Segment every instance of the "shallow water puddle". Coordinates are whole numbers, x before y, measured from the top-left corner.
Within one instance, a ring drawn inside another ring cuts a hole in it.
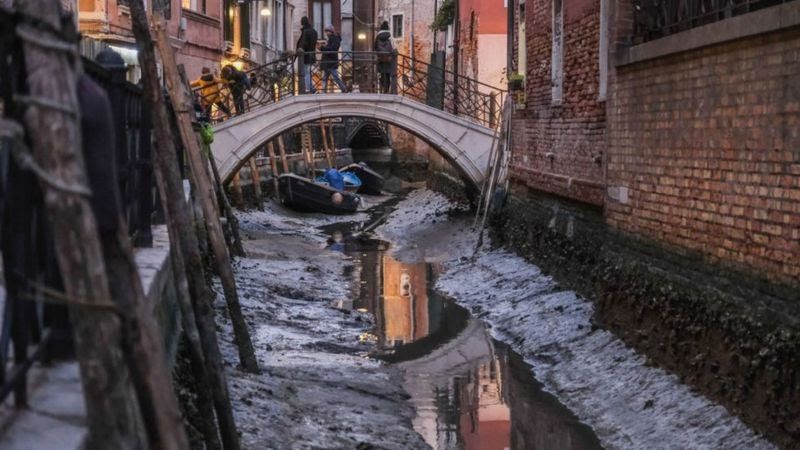
[[[342,225],[327,229],[331,236],[328,248],[349,254],[360,272],[360,291],[357,298],[340,301],[339,308],[372,313],[375,319],[375,329],[361,335],[359,339],[376,341],[378,350],[373,356],[398,365],[404,371],[404,386],[417,412],[412,425],[431,447],[437,450],[469,450],[594,449],[601,447],[593,431],[581,422],[553,396],[542,391],[540,383],[533,378],[531,368],[520,355],[490,337],[482,321],[471,316],[468,311],[433,290],[438,268],[433,263],[402,263],[391,256],[389,242],[353,237]]]

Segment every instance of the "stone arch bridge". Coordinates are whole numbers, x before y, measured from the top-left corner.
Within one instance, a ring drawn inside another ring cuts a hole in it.
[[[449,161],[466,179],[478,187],[483,182],[494,137],[494,130],[466,118],[454,115],[402,96],[390,94],[349,93],[344,94],[296,95],[252,109],[241,116],[235,117],[214,126],[215,137],[211,150],[219,168],[221,177],[226,183],[263,143],[294,127],[321,119],[350,116],[383,121],[406,130],[424,140]]]

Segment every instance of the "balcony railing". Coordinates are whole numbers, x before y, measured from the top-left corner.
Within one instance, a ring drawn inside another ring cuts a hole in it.
[[[491,128],[498,126],[500,110],[505,91],[453,72],[401,54],[394,54],[390,66],[388,94],[402,96]],[[211,122],[217,123],[246,112],[254,108],[279,101],[289,96],[304,94],[306,89],[300,76],[305,66],[297,55],[286,55],[281,58],[246,72],[250,81],[250,87],[245,89],[220,79],[209,88],[195,88],[198,104]],[[338,52],[339,61],[336,67],[348,91],[356,90],[363,93],[377,93],[382,92],[378,70],[378,52]],[[317,93],[341,93],[341,89],[330,79],[323,90],[323,71],[321,63],[311,65],[312,84]],[[316,60],[321,61],[325,52],[316,52]]]
[[[725,19],[795,0],[633,0],[634,8],[634,31],[633,44],[638,44],[660,38]]]

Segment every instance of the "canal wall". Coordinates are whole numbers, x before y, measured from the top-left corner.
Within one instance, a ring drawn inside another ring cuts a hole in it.
[[[783,447],[790,448],[800,442],[800,324],[799,286],[777,284],[751,274],[704,262],[702,255],[677,251],[660,243],[608,228],[601,208],[569,201],[516,185],[504,205],[491,219],[491,235],[494,243],[502,245],[531,261],[558,281],[594,301],[596,324],[612,331],[628,344],[647,356],[648,360],[678,375],[680,379],[721,404]]]

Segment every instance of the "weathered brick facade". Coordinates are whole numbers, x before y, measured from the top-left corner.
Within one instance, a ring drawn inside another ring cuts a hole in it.
[[[514,140],[511,174],[513,180],[539,190],[602,206],[604,197],[603,176],[603,152],[606,146],[605,121],[605,101],[599,99],[599,72],[598,68],[600,8],[599,1],[583,0],[563,0],[563,94],[560,102],[553,98],[553,0],[528,0],[525,12],[527,58],[526,79],[526,107],[515,112],[513,135]]]
[[[732,265],[762,274],[776,281],[797,283],[800,275],[800,29],[792,29],[743,39],[617,68],[608,118],[609,135],[607,183],[611,193],[605,206],[608,224],[624,232],[668,244],[678,249],[699,252],[708,262]]]
[[[595,300],[595,319],[659,365],[679,375],[682,380],[727,407],[782,448],[795,448],[800,440],[800,260],[800,0],[749,11],[677,33],[647,27],[660,22],[634,22],[633,0],[584,1],[558,0],[527,0],[527,106],[515,115],[511,197],[493,220],[494,239],[533,261],[559,281]],[[553,6],[563,3],[563,80],[554,78]],[[604,74],[607,78],[606,103],[597,99]],[[598,55],[606,41],[609,54]],[[561,92],[561,104],[552,99]]]

